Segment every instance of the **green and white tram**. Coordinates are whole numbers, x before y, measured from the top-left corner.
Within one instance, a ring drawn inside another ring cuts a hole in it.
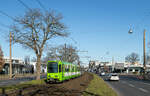
[[[48,61],[47,66],[47,81],[50,82],[64,82],[62,81],[67,80],[80,76],[81,74],[79,65],[74,64],[66,62],[60,61]]]

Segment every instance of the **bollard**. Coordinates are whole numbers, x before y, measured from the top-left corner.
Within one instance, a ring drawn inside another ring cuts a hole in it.
[[[0,96],[7,96],[9,95],[5,94],[5,88],[2,88],[2,95]]]
[[[19,92],[17,96],[24,96],[22,94],[22,90],[19,90]]]
[[[6,89],[2,88],[2,94],[5,94],[5,90]]]

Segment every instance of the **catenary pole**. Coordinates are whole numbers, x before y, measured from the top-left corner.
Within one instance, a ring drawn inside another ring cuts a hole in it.
[[[10,31],[10,66],[9,64],[10,69],[9,67],[10,71],[9,73],[10,75],[10,79],[12,79],[12,52],[11,48],[12,44],[12,35]]]

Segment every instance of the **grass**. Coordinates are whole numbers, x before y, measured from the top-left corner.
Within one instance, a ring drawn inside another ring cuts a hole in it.
[[[88,88],[84,91],[83,96],[117,96],[117,93],[105,83],[102,79],[97,76],[98,75],[92,74],[94,75],[93,79],[94,78],[90,83],[88,86]]]
[[[14,85],[10,85],[2,87],[0,87],[0,89],[4,88],[6,92],[7,92],[19,89],[33,85],[41,85],[45,84],[45,80],[43,79],[39,80],[35,80],[24,82]],[[2,92],[1,90],[0,93]]]
[[[20,84],[27,84],[34,85],[38,85],[45,84],[45,79],[40,79],[42,80],[36,80],[28,81]]]

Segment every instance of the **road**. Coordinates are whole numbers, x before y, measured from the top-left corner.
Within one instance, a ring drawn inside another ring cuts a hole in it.
[[[119,96],[150,96],[150,81],[147,81],[139,80],[135,78],[128,76],[120,76],[120,81],[106,81],[108,84],[109,85],[117,92]],[[103,79],[105,78],[103,77],[102,77]]]
[[[0,80],[0,87],[10,85],[14,85],[19,83],[28,81],[35,80],[37,78],[34,76],[32,77],[23,77],[15,79],[9,80]],[[45,74],[44,76],[43,74],[41,77],[42,80],[42,78],[46,78]]]

